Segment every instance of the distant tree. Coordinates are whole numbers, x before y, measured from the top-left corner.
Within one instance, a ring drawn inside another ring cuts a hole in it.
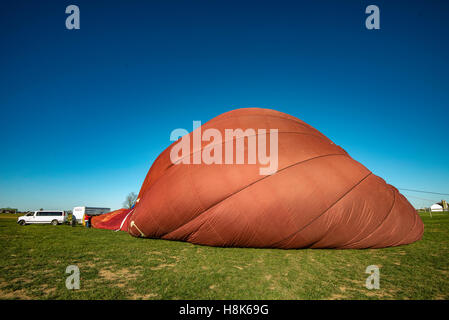
[[[10,213],[15,214],[19,211],[18,210],[17,208],[6,207],[8,208],[0,208],[0,213]]]
[[[126,208],[131,209],[133,205],[135,205],[137,198],[137,194],[134,193],[134,192],[130,192],[132,193],[129,193],[124,202],[123,205]]]

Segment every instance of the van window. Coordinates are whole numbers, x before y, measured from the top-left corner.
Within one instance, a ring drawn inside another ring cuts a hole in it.
[[[39,216],[62,216],[62,212],[40,212],[36,214]]]

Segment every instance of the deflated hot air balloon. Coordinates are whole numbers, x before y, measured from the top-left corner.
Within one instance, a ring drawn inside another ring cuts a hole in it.
[[[137,204],[126,220],[126,227],[131,236],[186,241],[197,244],[219,246],[271,248],[379,248],[408,244],[421,239],[423,234],[423,223],[413,207],[399,191],[353,159],[346,152],[313,127],[294,117],[277,111],[266,109],[250,108],[230,111],[211,120],[175,142],[159,155],[149,171],[140,191]]]
[[[127,229],[126,219],[131,209],[122,208],[117,210],[93,217],[91,221],[93,228],[103,229],[116,230],[126,231]]]

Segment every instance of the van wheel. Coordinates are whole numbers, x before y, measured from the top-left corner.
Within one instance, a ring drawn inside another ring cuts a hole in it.
[[[24,220],[20,220],[19,223],[19,225],[24,226],[25,225],[25,221]]]
[[[53,225],[58,225],[58,221],[56,220],[52,220],[51,223]]]

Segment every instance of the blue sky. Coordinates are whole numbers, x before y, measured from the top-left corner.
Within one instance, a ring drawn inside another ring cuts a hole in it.
[[[157,155],[170,144],[170,132],[176,128],[191,129],[193,120],[206,121],[224,112],[240,107],[261,107],[277,109],[302,119],[322,132],[375,173],[397,187],[449,193],[449,152],[448,143],[449,70],[448,43],[449,36],[448,1],[228,1],[200,0],[172,1],[17,1],[0,3],[0,116],[1,122],[0,207],[10,206],[22,209],[70,209],[78,205],[120,207],[126,195],[131,191],[138,192],[147,172]],[[81,13],[81,30],[65,29],[65,7],[71,4],[79,5]],[[365,29],[365,9],[371,3],[380,7],[381,30]],[[442,196],[405,193],[420,198],[441,200]],[[432,202],[409,197],[415,206],[428,205]]]

